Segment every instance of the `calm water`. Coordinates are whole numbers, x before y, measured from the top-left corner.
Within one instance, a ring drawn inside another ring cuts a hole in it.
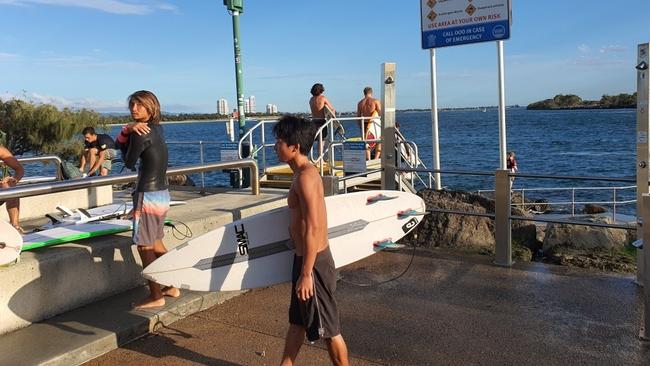
[[[520,173],[585,176],[630,177],[635,176],[635,137],[636,111],[632,109],[624,110],[530,111],[521,108],[507,109],[507,149],[516,151]],[[492,109],[485,112],[479,110],[465,111],[445,111],[439,113],[440,156],[442,170],[494,171],[499,166],[498,123],[497,109]],[[417,143],[421,158],[427,166],[432,167],[432,145],[430,112],[397,112],[397,119],[405,136]],[[168,141],[196,141],[227,142],[224,122],[195,123],[165,124],[164,129]],[[520,178],[514,182],[514,188],[590,186],[624,186],[628,183],[619,183],[584,181],[535,180]],[[443,175],[441,184],[451,189],[492,189],[493,178]],[[170,164],[177,166],[198,163],[200,158],[199,146],[170,144]],[[204,160],[209,162],[220,161],[220,144],[206,144],[204,148]],[[228,175],[223,173],[206,173],[206,185],[228,185]],[[578,193],[577,200],[611,200],[611,191],[598,193],[592,192]],[[618,198],[634,199],[634,191],[618,192]],[[348,135],[358,134],[354,123],[345,123]],[[267,158],[270,164],[276,163],[275,152],[267,148]],[[108,133],[114,137],[118,132],[120,127],[113,127]],[[539,196],[555,195],[548,192],[539,192]],[[198,184],[200,176],[195,174],[194,179]],[[266,136],[272,136],[269,125]]]

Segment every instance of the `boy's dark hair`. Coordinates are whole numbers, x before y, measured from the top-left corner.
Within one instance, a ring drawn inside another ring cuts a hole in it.
[[[314,141],[315,133],[315,127],[313,123],[303,118],[289,115],[285,115],[277,122],[273,128],[273,133],[276,138],[280,138],[290,146],[300,146],[300,154],[307,155],[311,149]]]
[[[96,135],[95,129],[92,127],[85,127],[82,131],[82,135],[86,136],[85,135],[87,134]]]
[[[313,85],[310,91],[310,93],[314,96],[318,96],[322,94],[325,90],[323,85],[321,83],[317,83]]]

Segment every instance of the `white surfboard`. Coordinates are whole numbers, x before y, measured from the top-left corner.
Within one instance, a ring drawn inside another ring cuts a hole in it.
[[[292,244],[289,239],[289,210],[287,206],[239,220],[191,240],[175,248],[146,267],[143,272],[143,277],[165,285],[200,291],[225,291],[255,288],[290,281],[293,256]],[[416,227],[425,213],[425,202],[414,194],[395,191],[367,191],[334,196],[326,198],[329,244],[337,268],[359,260],[373,254],[401,238]]]
[[[18,259],[23,243],[23,239],[21,235],[12,225],[0,219],[0,265],[6,265]]]
[[[117,218],[121,217],[129,213],[133,207],[132,201],[125,201],[123,202],[100,206],[88,209],[71,209],[63,205],[56,206],[62,215],[52,214],[45,215],[52,221],[50,224],[45,225],[40,229],[49,229],[61,225],[79,224]],[[170,206],[182,205],[186,203],[185,201],[171,201]]]

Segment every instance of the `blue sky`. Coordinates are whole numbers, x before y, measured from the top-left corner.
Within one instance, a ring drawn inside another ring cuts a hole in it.
[[[215,112],[217,98],[226,98],[233,108],[235,93],[231,18],[220,0],[0,0],[0,100],[14,97],[76,108],[87,107],[102,111],[126,111],[126,96],[135,90],[150,89],[158,95],[166,112]],[[379,89],[380,67],[383,62],[395,62],[397,69],[397,108],[428,108],[430,104],[429,52],[420,47],[419,1],[359,0],[300,1],[245,0],[241,26],[245,95],[255,95],[259,111],[268,103],[274,103],[283,112],[308,111],[309,89],[314,82],[324,83],[328,97],[339,111],[353,111],[365,85]],[[574,93],[585,99],[598,99],[604,94],[630,93],[636,91],[636,48],[639,43],[650,42],[650,0],[605,1],[549,0],[542,1],[514,0],[511,39],[505,42],[506,103],[523,105],[561,93]],[[439,107],[497,105],[497,59],[495,42],[437,49]]]

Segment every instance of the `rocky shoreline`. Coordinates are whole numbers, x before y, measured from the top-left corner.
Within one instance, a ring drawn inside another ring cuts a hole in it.
[[[518,261],[534,261],[592,269],[601,271],[631,273],[636,271],[635,249],[629,244],[635,239],[635,232],[631,230],[606,228],[592,226],[551,223],[544,225],[537,225],[532,221],[513,220],[512,227],[513,258]],[[493,220],[486,217],[440,213],[429,213],[417,228],[405,238],[405,242],[416,246],[428,248],[448,248],[488,255],[494,255],[495,241]],[[424,189],[417,193],[425,200],[427,210],[436,209],[453,210],[463,212],[494,213],[494,200],[470,192]],[[612,219],[593,215],[588,215],[580,219],[589,222],[612,223]],[[532,217],[527,211],[512,207],[512,215]]]

